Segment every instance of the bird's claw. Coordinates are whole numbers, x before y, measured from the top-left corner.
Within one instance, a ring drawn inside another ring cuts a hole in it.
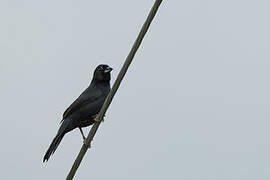
[[[98,119],[98,114],[94,116],[94,121],[97,122],[104,122],[104,119],[103,116],[101,120]],[[105,115],[104,116],[105,118]]]
[[[91,147],[91,141],[89,145],[87,145],[86,140],[85,138],[83,141],[83,144],[88,147],[89,150]]]

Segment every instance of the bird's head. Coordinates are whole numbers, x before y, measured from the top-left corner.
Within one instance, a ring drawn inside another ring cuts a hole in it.
[[[97,66],[94,72],[93,80],[96,82],[109,82],[111,78],[110,72],[114,69],[109,66],[105,64],[101,64]]]

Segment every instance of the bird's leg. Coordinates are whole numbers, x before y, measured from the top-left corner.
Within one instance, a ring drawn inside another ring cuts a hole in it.
[[[80,126],[79,128],[80,132],[84,141],[86,138],[84,135],[84,134],[82,130]]]
[[[83,142],[86,146],[87,145],[86,142],[86,137],[85,137],[83,132],[80,126],[79,128],[80,132],[83,138]],[[91,145],[91,141],[90,144],[88,148],[90,149]]]

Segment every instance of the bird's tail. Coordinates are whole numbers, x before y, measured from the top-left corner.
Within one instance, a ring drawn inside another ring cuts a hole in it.
[[[69,128],[70,123],[71,119],[64,119],[62,122],[62,123],[59,129],[57,134],[50,145],[45,155],[44,154],[43,162],[48,161],[49,157],[54,153],[61,141],[66,133],[72,130],[72,129]]]
[[[65,134],[66,133],[58,133],[53,140],[48,149],[45,155],[44,154],[43,162],[48,161],[49,157],[54,153],[61,141]]]

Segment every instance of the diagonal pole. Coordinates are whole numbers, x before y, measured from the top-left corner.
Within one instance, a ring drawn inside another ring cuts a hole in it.
[[[92,127],[88,135],[85,143],[82,147],[75,161],[74,162],[72,167],[66,179],[68,180],[72,180],[90,144],[93,139],[102,120],[107,110],[111,103],[114,96],[120,85],[122,80],[127,72],[128,68],[132,61],[144,37],[162,1],[163,0],[156,0],[145,22],[142,27],[140,32],[131,49],[124,63],[122,68],[117,77],[110,92],[105,101],[97,117],[96,116],[96,121]]]

